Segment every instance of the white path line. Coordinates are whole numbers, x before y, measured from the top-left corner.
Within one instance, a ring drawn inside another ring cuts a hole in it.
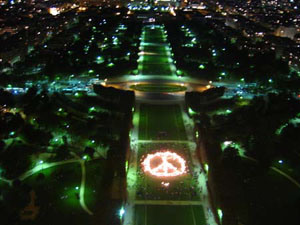
[[[295,184],[299,189],[300,187],[299,181],[298,183],[294,178],[293,178],[281,170],[275,167],[271,166],[270,169],[274,170],[276,172],[285,177],[290,181]],[[257,161],[256,159],[245,155],[241,155],[241,157],[248,159],[257,163],[258,163],[258,159]]]
[[[93,212],[86,206],[85,199],[85,191],[86,175],[86,171],[85,162],[86,161],[82,160],[80,162],[82,174],[81,182],[80,193],[80,204],[85,211],[90,215],[93,215]]]

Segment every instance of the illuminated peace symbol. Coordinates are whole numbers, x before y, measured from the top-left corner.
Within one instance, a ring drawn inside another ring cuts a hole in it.
[[[177,154],[173,152],[167,151],[163,151],[165,152],[157,152],[153,154],[148,154],[142,163],[145,172],[149,172],[152,175],[159,177],[173,177],[181,175],[185,173],[186,173],[186,162],[182,157]]]

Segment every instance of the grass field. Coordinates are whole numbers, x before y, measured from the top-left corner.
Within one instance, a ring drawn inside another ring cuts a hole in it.
[[[143,71],[142,69],[143,74],[148,75],[172,75],[172,72],[169,64],[159,64],[147,63],[145,60],[143,63]]]
[[[145,34],[144,42],[145,40],[145,42],[158,43],[164,43],[166,41],[166,37],[165,39],[162,35],[155,35]]]
[[[153,153],[159,151],[169,150],[178,154],[185,159],[187,168],[187,173],[177,177],[169,178],[158,178],[144,173],[143,168],[139,164],[138,171],[139,175],[137,181],[137,192],[136,199],[143,200],[182,200],[186,201],[195,200],[200,200],[200,197],[197,191],[196,182],[192,175],[193,174],[193,170],[188,147],[187,144],[177,143],[143,143],[139,145],[138,157],[140,164],[148,153]],[[166,182],[170,183],[169,187],[164,187],[160,182]]]
[[[184,86],[168,84],[137,84],[139,85],[134,85],[130,86],[131,89],[144,92],[157,92],[155,93],[164,92],[178,92],[185,91],[187,88]]]
[[[135,225],[206,225],[204,212],[202,206],[186,206],[154,205],[137,205],[135,211]]]
[[[156,105],[142,104],[140,107],[140,112],[139,135],[139,140],[161,140],[159,139],[168,140],[185,140],[187,139],[182,117],[181,110],[179,105]]]
[[[170,58],[166,56],[156,55],[147,55],[143,56],[144,63],[157,64],[168,64],[169,62],[169,60]]]
[[[170,63],[172,63],[171,59],[168,56],[169,48],[168,48],[162,45],[165,45],[167,40],[164,34],[164,29],[161,27],[154,27],[156,28],[152,29],[149,27],[145,27],[144,31],[145,31],[143,41],[140,45],[144,45],[144,52],[152,52],[150,53],[154,55],[146,55],[142,56],[142,62],[140,62],[142,66],[142,68],[140,72],[145,75],[173,75],[172,71],[170,67]]]
[[[149,46],[144,46],[144,52],[151,52],[159,54],[165,54],[165,55],[167,54],[166,49],[166,47],[164,46],[159,46],[151,45],[147,45]]]

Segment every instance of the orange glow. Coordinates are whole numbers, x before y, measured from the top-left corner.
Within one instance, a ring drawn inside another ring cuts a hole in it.
[[[151,175],[159,177],[173,177],[177,176],[182,175],[187,172],[186,171],[186,161],[180,156],[177,153],[168,151],[165,151],[161,152],[157,152],[153,154],[148,154],[142,163],[145,172],[149,172]]]
[[[54,16],[58,15],[59,13],[60,15],[60,12],[58,8],[52,7],[53,8],[49,8],[49,13]]]

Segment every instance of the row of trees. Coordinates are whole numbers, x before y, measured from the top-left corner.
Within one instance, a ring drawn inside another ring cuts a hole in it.
[[[287,62],[277,58],[273,50],[253,52],[247,49],[240,49],[236,44],[231,42],[229,37],[227,36],[230,32],[221,33],[214,28],[213,24],[206,20],[192,20],[190,21],[180,21],[176,23],[172,22],[166,26],[169,34],[168,38],[173,48],[174,56],[177,68],[185,71],[190,75],[200,78],[211,80],[238,80],[242,79],[247,82],[257,82],[263,84],[270,84],[269,79],[272,79],[272,85],[280,86],[281,82],[286,79],[290,72]],[[186,36],[182,30],[182,25],[189,29],[195,37]],[[195,39],[193,47],[182,47],[187,43],[191,43],[191,39]],[[244,39],[241,34],[236,34],[240,39]],[[250,42],[250,39],[244,43]]]
[[[223,212],[222,224],[260,224],[264,223],[281,224],[285,222],[291,224],[296,224],[297,218],[296,212],[292,216],[290,212],[300,208],[298,196],[285,202],[286,197],[285,191],[291,189],[296,194],[289,181],[283,182],[278,174],[274,175],[269,167],[274,166],[285,172],[296,179],[300,179],[299,154],[299,127],[296,121],[299,119],[300,104],[291,96],[283,94],[270,94],[264,97],[256,97],[247,104],[240,104],[239,100],[232,99],[215,101],[192,108],[197,112],[193,114],[199,136],[198,141],[199,147],[198,151],[201,162],[209,165],[208,180],[213,203],[217,208],[221,208]],[[200,97],[188,95],[187,107],[199,105]],[[230,113],[215,115],[214,111],[225,108],[231,108]],[[241,157],[241,148],[246,156],[255,159],[251,161]],[[281,188],[279,192],[273,184],[278,182]],[[220,146],[228,141],[226,148]],[[235,142],[239,145],[229,145]],[[265,178],[265,184],[260,180]],[[272,208],[268,202],[272,202]],[[282,204],[277,204],[280,200]],[[276,216],[272,214],[276,211]],[[259,219],[256,215],[260,215]]]

